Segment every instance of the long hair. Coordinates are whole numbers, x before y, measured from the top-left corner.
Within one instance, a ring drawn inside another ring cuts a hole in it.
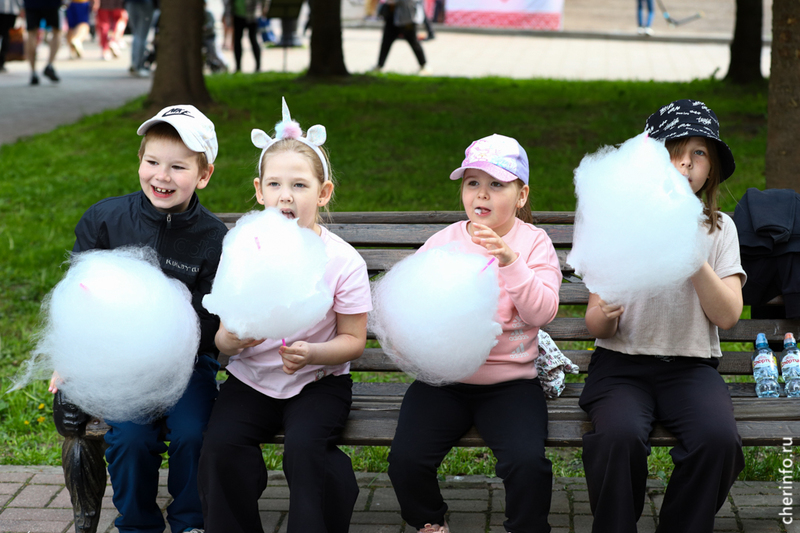
[[[721,181],[721,175],[720,171],[721,165],[716,144],[713,139],[703,138],[706,148],[711,166],[708,177],[702,188],[696,193],[697,197],[703,202],[704,206],[705,224],[709,227],[708,232],[710,234],[721,227],[718,203],[718,192]],[[691,137],[685,137],[666,141],[665,145],[669,152],[671,158],[678,157],[688,142]]]

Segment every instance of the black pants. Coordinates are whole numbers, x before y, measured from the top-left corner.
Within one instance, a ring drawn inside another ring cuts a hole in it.
[[[384,8],[384,28],[378,62],[378,66],[382,68],[384,65],[390,49],[394,41],[402,32],[403,36],[410,46],[416,57],[420,67],[424,67],[426,63],[424,52],[417,38],[416,31],[416,25],[412,23],[403,27],[399,27],[394,24],[394,10]]]
[[[17,15],[12,14],[0,13],[0,39],[3,41],[0,44],[0,68],[3,68],[6,60],[6,56],[9,46],[9,32],[11,28],[13,28]]]
[[[233,40],[234,54],[236,66],[236,72],[241,71],[241,60],[243,51],[241,41],[246,28],[248,32],[248,35],[255,61],[256,67],[256,72],[260,71],[261,57],[261,50],[258,38],[258,25],[256,21],[248,22],[245,18],[233,16]]]
[[[200,458],[199,486],[206,531],[210,533],[263,533],[257,501],[267,486],[267,472],[259,445],[274,436],[282,426],[285,430],[283,467],[290,490],[288,533],[347,533],[359,490],[349,457],[335,445],[349,413],[352,395],[352,381],[349,375],[330,376],[308,385],[295,397],[283,400],[274,399],[259,392],[232,376],[223,384],[209,423]]]
[[[552,465],[545,455],[544,443],[547,435],[547,408],[539,379],[506,382],[494,385],[474,385],[458,384],[436,387],[417,381],[412,384],[404,396],[397,429],[389,456],[389,474],[399,502],[403,519],[412,527],[418,529],[429,523],[443,524],[447,506],[442,497],[437,480],[437,469],[444,457],[454,445],[474,424],[497,458],[496,474],[503,479],[506,492],[506,513],[505,530],[517,533],[546,533],[551,531],[547,520],[551,501],[552,481]]]
[[[584,436],[583,458],[591,507],[594,517],[593,533],[634,533],[643,509],[647,474],[647,457],[650,452],[649,435],[656,421],[661,422],[679,441],[671,452],[675,467],[666,491],[659,519],[658,533],[709,533],[713,531],[715,515],[725,501],[730,488],[744,465],[741,442],[737,429],[728,388],[717,371],[718,361],[684,357],[667,362],[645,355],[628,355],[598,347],[592,357],[580,405],[591,417],[595,429]]]

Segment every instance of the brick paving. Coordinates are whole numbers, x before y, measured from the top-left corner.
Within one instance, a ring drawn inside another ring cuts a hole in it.
[[[73,531],[71,506],[59,467],[0,466],[0,533],[68,533]],[[795,522],[790,525],[783,524],[780,515],[784,510],[781,491],[775,482],[737,482],[729,494],[728,501],[717,515],[714,532],[765,533],[800,533],[800,506],[796,505],[788,510]],[[454,533],[504,533],[504,489],[500,479],[481,476],[451,477],[441,483],[443,494],[450,508],[448,521]],[[361,489],[351,523],[350,533],[410,533],[414,530],[404,524],[399,512],[399,507],[386,474],[360,473],[356,475]],[[554,486],[549,520],[553,533],[590,533],[592,520],[584,478],[556,478]],[[269,484],[259,503],[265,533],[286,533],[289,489],[281,472],[269,472]],[[657,480],[649,480],[644,512],[638,524],[639,533],[654,533],[665,485]],[[116,513],[111,500],[111,487],[107,486],[98,533],[118,533],[113,524]],[[159,503],[163,510],[170,501],[166,488],[166,471],[162,471],[160,480]]]

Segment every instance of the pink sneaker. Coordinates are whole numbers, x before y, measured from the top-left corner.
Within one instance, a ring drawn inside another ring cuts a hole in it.
[[[449,528],[446,521],[442,527],[437,524],[426,524],[423,528],[419,530],[419,533],[450,533]]]

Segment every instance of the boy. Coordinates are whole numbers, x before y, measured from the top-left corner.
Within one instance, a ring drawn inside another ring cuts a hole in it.
[[[200,319],[201,338],[195,370],[183,398],[162,418],[147,424],[106,421],[112,428],[104,435],[108,447],[105,453],[114,494],[113,501],[120,514],[114,523],[120,532],[162,533],[166,526],[156,501],[161,454],[169,450],[169,470],[168,489],[174,501],[166,508],[171,532],[202,531],[203,521],[196,477],[202,438],[217,391],[215,379],[218,367],[214,337],[219,326],[219,319],[204,309],[201,298],[210,292],[221,254],[225,225],[200,204],[195,191],[206,187],[213,172],[218,146],[213,123],[192,105],[178,105],[165,108],[140,126],[137,133],[144,136],[139,151],[139,179],[142,190],[121,197],[107,198],[89,208],[76,226],[75,253],[93,249],[111,249],[128,245],[145,245],[156,249],[164,273],[183,282],[192,294],[193,306]],[[63,405],[56,415],[57,428],[72,432],[87,420],[73,406],[63,413]],[[57,375],[50,388],[56,393]],[[158,327],[158,317],[153,317],[153,327]]]

